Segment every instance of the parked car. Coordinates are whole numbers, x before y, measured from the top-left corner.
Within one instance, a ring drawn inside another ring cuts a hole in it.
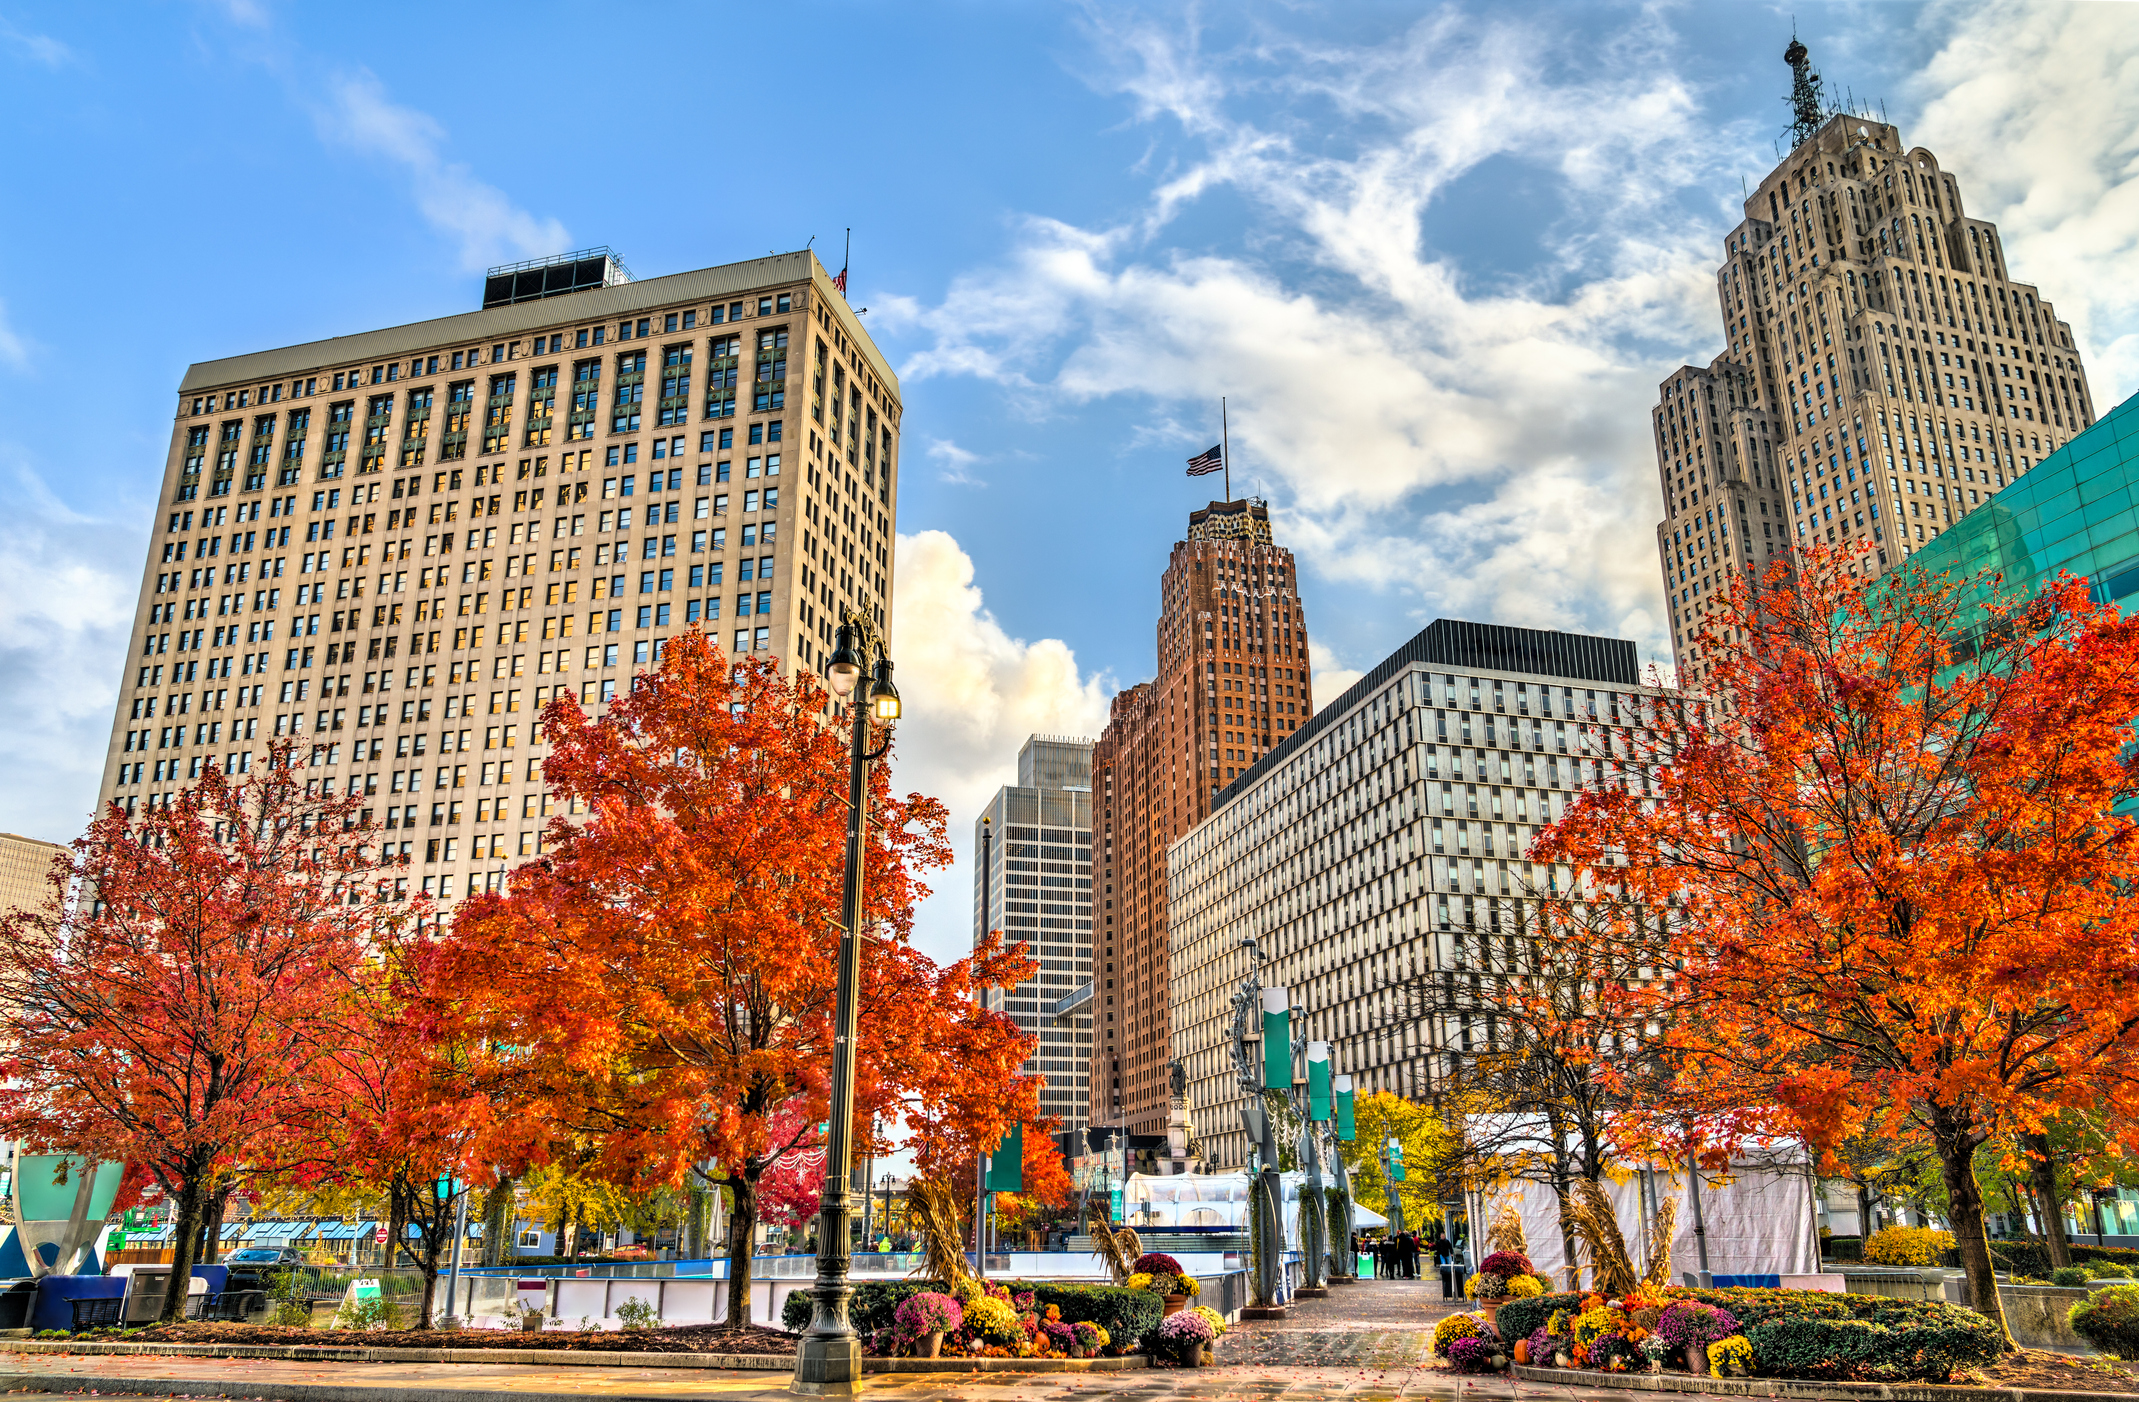
[[[233,1251],[222,1257],[222,1263],[229,1268],[227,1291],[266,1291],[271,1288],[273,1277],[286,1271],[295,1271],[308,1277],[315,1274],[307,1270],[302,1251],[293,1247],[274,1248],[250,1247]]]

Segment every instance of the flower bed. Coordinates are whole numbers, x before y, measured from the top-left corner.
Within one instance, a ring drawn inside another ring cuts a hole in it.
[[[955,1358],[1086,1358],[1118,1356],[1147,1348],[1164,1314],[1164,1299],[1148,1290],[1111,1286],[1013,1282],[964,1283],[948,1290],[936,1282],[904,1281],[861,1284],[850,1301],[850,1317],[869,1355],[883,1357],[915,1356],[933,1329],[922,1326],[945,1321],[939,1356]],[[792,1333],[807,1329],[812,1308],[807,1292],[797,1291],[783,1305],[782,1323]]]
[[[1994,1325],[1975,1312],[1942,1302],[1902,1300],[1889,1297],[1741,1287],[1715,1290],[1670,1289],[1640,1292],[1621,1301],[1564,1292],[1508,1301],[1498,1308],[1498,1338],[1518,1342],[1509,1351],[1516,1361],[1624,1373],[1686,1367],[1687,1348],[1699,1349],[1712,1369],[1766,1377],[1840,1380],[1945,1382],[1956,1372],[1996,1361],[2001,1343]]]

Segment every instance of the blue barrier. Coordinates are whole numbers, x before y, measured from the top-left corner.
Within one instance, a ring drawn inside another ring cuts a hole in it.
[[[48,1275],[38,1279],[36,1299],[27,1325],[33,1330],[70,1329],[74,1323],[71,1301],[77,1299],[116,1299],[124,1296],[127,1284],[126,1278],[113,1276],[86,1276]]]

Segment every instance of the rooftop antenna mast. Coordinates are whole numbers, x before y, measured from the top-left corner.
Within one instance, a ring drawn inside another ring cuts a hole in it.
[[[1222,395],[1221,404],[1222,438],[1221,443],[1221,460],[1224,477],[1225,500],[1230,501],[1230,466],[1229,433],[1227,425],[1226,399]]]
[[[1824,123],[1824,114],[1820,91],[1822,79],[1809,65],[1809,51],[1793,31],[1793,38],[1784,55],[1784,60],[1793,71],[1793,85],[1789,102],[1793,113],[1789,130],[1793,140],[1793,149],[1812,137]]]

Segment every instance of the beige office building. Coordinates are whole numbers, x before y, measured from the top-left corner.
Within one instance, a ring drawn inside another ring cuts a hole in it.
[[[133,810],[164,803],[211,765],[242,774],[275,736],[295,735],[322,791],[364,794],[385,839],[410,859],[408,886],[451,900],[500,881],[511,864],[538,853],[548,810],[535,717],[560,693],[597,708],[657,661],[668,638],[699,625],[724,648],[817,667],[846,608],[865,610],[888,629],[901,408],[896,378],[823,268],[807,251],[635,282],[605,248],[491,271],[480,311],[193,365],[183,382],[100,796]]]
[[[1790,544],[1846,547],[1860,552],[1866,578],[1878,577],[2095,421],[2095,411],[2071,331],[2034,285],[2015,280],[1995,225],[1965,215],[1960,183],[1923,147],[1908,148],[1892,124],[1825,106],[1801,43],[1784,55],[1796,74],[1794,147],[1747,197],[1716,276],[1727,349],[1705,367],[1683,366],[1664,381],[1651,420],[1666,514],[1657,529],[1679,676],[1694,685],[1705,677],[1698,649],[1702,613],[1735,573],[1757,574]]]
[[[44,908],[52,894],[49,878],[54,861],[68,852],[65,846],[9,833],[0,833],[0,916]]]

